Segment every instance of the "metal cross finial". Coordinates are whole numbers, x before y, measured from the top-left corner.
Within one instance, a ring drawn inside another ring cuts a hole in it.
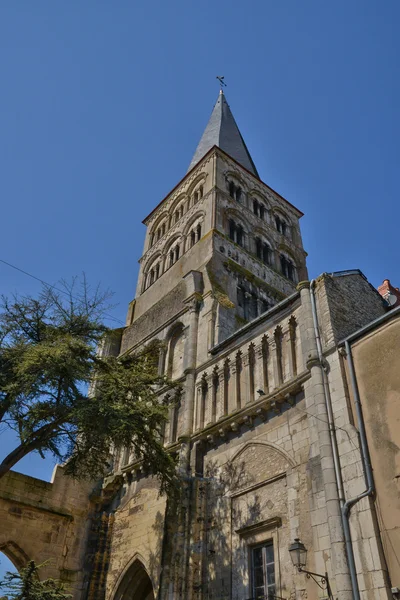
[[[219,80],[221,92],[224,86],[226,87],[227,85],[224,81],[224,76],[217,76],[215,77]]]

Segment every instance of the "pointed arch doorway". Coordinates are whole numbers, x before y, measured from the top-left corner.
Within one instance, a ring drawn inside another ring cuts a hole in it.
[[[129,567],[118,587],[118,588],[113,600],[155,600],[155,597],[152,582],[146,570],[140,560],[136,559]]]

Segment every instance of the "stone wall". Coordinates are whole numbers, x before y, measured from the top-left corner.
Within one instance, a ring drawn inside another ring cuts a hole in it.
[[[381,549],[384,554],[384,561],[387,565],[390,581],[390,587],[400,587],[400,502],[399,497],[400,461],[400,372],[398,362],[400,343],[400,313],[396,312],[392,317],[351,344],[362,407],[366,428],[376,490],[376,498],[374,504],[375,520],[369,519],[366,512],[371,504],[365,500],[360,504],[358,522],[353,528],[359,563],[364,566],[366,580],[372,579],[383,588],[386,582],[379,573],[375,573],[376,565],[382,562]],[[377,530],[381,533],[382,549],[377,541]],[[355,465],[347,460],[348,464],[347,469],[355,469]],[[351,490],[353,494],[360,490],[363,486]],[[349,446],[349,459],[351,450]]]
[[[71,590],[74,600],[82,600],[89,580],[85,569],[86,547],[92,507],[88,498],[93,485],[74,481],[63,475],[63,467],[57,466],[51,483],[11,471],[0,480],[0,550],[5,553],[18,569],[24,566],[29,559],[39,564],[49,560],[49,564],[39,573],[43,578],[50,577],[63,580]]]

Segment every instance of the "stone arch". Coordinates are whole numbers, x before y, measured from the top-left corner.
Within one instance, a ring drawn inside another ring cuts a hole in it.
[[[250,188],[248,192],[249,197],[257,199],[258,201],[263,203],[267,209],[269,211],[271,207],[270,202],[267,198],[267,197],[254,188]]]
[[[156,231],[164,219],[167,219],[168,221],[168,216],[169,216],[168,212],[165,209],[160,215],[159,214],[151,227],[150,231],[150,235]]]
[[[195,178],[188,188],[187,193],[188,196],[190,197],[195,189],[200,183],[204,183],[206,179],[207,175],[205,173],[201,173]]]
[[[143,270],[142,289],[142,293],[159,278],[162,274],[164,270],[161,251],[159,250],[148,259]]]
[[[186,204],[190,197],[186,192],[179,194],[177,198],[172,202],[168,210],[169,216],[171,218],[173,218],[175,212],[178,207],[182,204]]]
[[[240,184],[243,190],[243,192],[247,194],[248,190],[248,187],[243,177],[238,172],[230,170],[226,170],[224,174],[225,180],[228,181],[232,179],[237,182],[236,183]]]
[[[184,229],[183,230],[183,236],[186,236],[190,229],[197,219],[204,219],[205,213],[204,211],[197,211],[188,221],[185,225]]]
[[[228,222],[230,218],[232,218],[242,225],[247,236],[248,234],[249,236],[249,231],[251,230],[251,226],[247,220],[240,211],[237,210],[232,208],[227,208],[224,213],[225,221],[225,227]]]
[[[17,570],[19,570],[24,567],[25,567],[29,560],[30,560],[28,556],[14,541],[8,541],[0,544],[0,550],[13,564]]]
[[[125,567],[120,576],[115,586],[115,590],[116,590],[112,596],[113,600],[155,600],[154,587],[147,568],[146,569],[144,559],[138,554],[136,554]]]
[[[148,272],[151,267],[161,256],[161,250],[159,250],[156,252],[148,259],[143,268],[143,272],[146,273]]]
[[[280,206],[274,206],[272,209],[272,213],[274,217],[275,215],[279,216],[285,220],[290,227],[292,224],[292,220],[289,216],[287,212],[283,210]]]
[[[185,248],[185,239],[180,231],[178,231],[167,241],[163,249],[164,265],[164,271],[171,267],[184,254]],[[171,257],[171,252],[174,254]]]
[[[234,461],[248,448],[252,446],[263,446],[282,455],[282,456],[287,462],[290,468],[297,467],[296,462],[292,456],[288,452],[278,445],[271,442],[263,441],[251,441],[246,443],[233,454],[230,460],[230,463]]]
[[[247,443],[234,454],[231,459],[224,467],[225,475],[228,479],[228,494],[256,486],[264,482],[278,477],[283,476],[295,466],[294,460],[286,451],[272,443],[257,441],[252,441]]]

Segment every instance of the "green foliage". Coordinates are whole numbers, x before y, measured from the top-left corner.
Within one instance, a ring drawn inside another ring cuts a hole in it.
[[[66,472],[74,476],[94,478],[104,474],[110,462],[110,449],[132,445],[136,455],[160,480],[163,491],[173,483],[175,474],[174,462],[164,449],[161,438],[161,433],[168,415],[168,408],[159,401],[157,390],[168,382],[157,374],[158,346],[153,344],[140,353],[127,355],[120,358],[102,355],[101,349],[114,333],[105,326],[102,319],[107,308],[108,294],[100,294],[98,290],[90,294],[85,280],[78,291],[74,280],[72,287],[64,284],[65,295],[58,293],[53,288],[45,287],[39,298],[14,298],[12,302],[3,298],[3,311],[0,316],[0,422],[17,432],[20,443],[4,460],[0,467],[0,477],[29,452],[36,451],[43,454],[50,451],[58,460],[66,461]]]
[[[6,593],[5,600],[66,600],[72,597],[71,594],[66,593],[65,586],[59,581],[52,579],[47,579],[39,582],[38,572],[44,565],[36,565],[34,561],[30,561],[26,567],[15,573],[7,572],[3,581],[0,581],[0,590]]]

